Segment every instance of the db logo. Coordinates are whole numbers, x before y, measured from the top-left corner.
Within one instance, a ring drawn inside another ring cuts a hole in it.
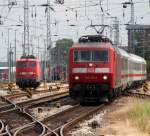
[[[90,73],[91,73],[95,72],[95,68],[87,68],[87,72]]]

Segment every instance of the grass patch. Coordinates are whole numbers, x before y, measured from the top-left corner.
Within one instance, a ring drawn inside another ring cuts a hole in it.
[[[142,131],[150,134],[150,102],[146,101],[135,101],[129,110],[127,116],[128,114],[128,118],[133,122],[131,123]]]

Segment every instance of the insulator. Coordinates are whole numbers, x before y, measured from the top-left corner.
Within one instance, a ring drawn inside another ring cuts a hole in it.
[[[127,5],[125,4],[123,4],[123,8],[127,8]]]
[[[55,3],[58,4],[64,4],[64,0],[55,0]]]

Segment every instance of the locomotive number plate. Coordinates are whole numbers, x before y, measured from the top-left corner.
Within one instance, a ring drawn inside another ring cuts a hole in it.
[[[91,73],[95,72],[95,68],[87,68],[87,73]]]

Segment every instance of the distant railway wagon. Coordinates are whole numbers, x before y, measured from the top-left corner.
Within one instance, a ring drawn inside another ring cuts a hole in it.
[[[29,88],[35,88],[39,86],[40,84],[41,76],[41,72],[40,63],[38,59],[33,57],[29,58],[31,57],[22,57],[22,58],[17,60],[16,65],[16,83],[19,87],[20,88],[24,88],[22,89]]]
[[[8,67],[0,67],[0,79],[1,81],[8,80]]]
[[[0,81],[8,81],[9,79],[8,80],[9,74],[9,67],[0,67]],[[11,67],[10,70],[11,79],[15,80],[13,79],[15,79],[15,75],[16,69],[15,67]]]
[[[87,35],[89,36],[84,36],[80,38],[78,43],[74,44],[70,49],[69,54],[69,88],[70,96],[81,101],[83,100],[87,101],[91,101],[100,100],[101,96],[107,96],[109,100],[112,100],[113,96],[120,94],[124,89],[134,87],[138,85],[142,85],[143,83],[146,79],[146,62],[143,58],[133,54],[128,53],[124,50],[112,45],[112,43],[109,39],[104,37],[100,35]]]

